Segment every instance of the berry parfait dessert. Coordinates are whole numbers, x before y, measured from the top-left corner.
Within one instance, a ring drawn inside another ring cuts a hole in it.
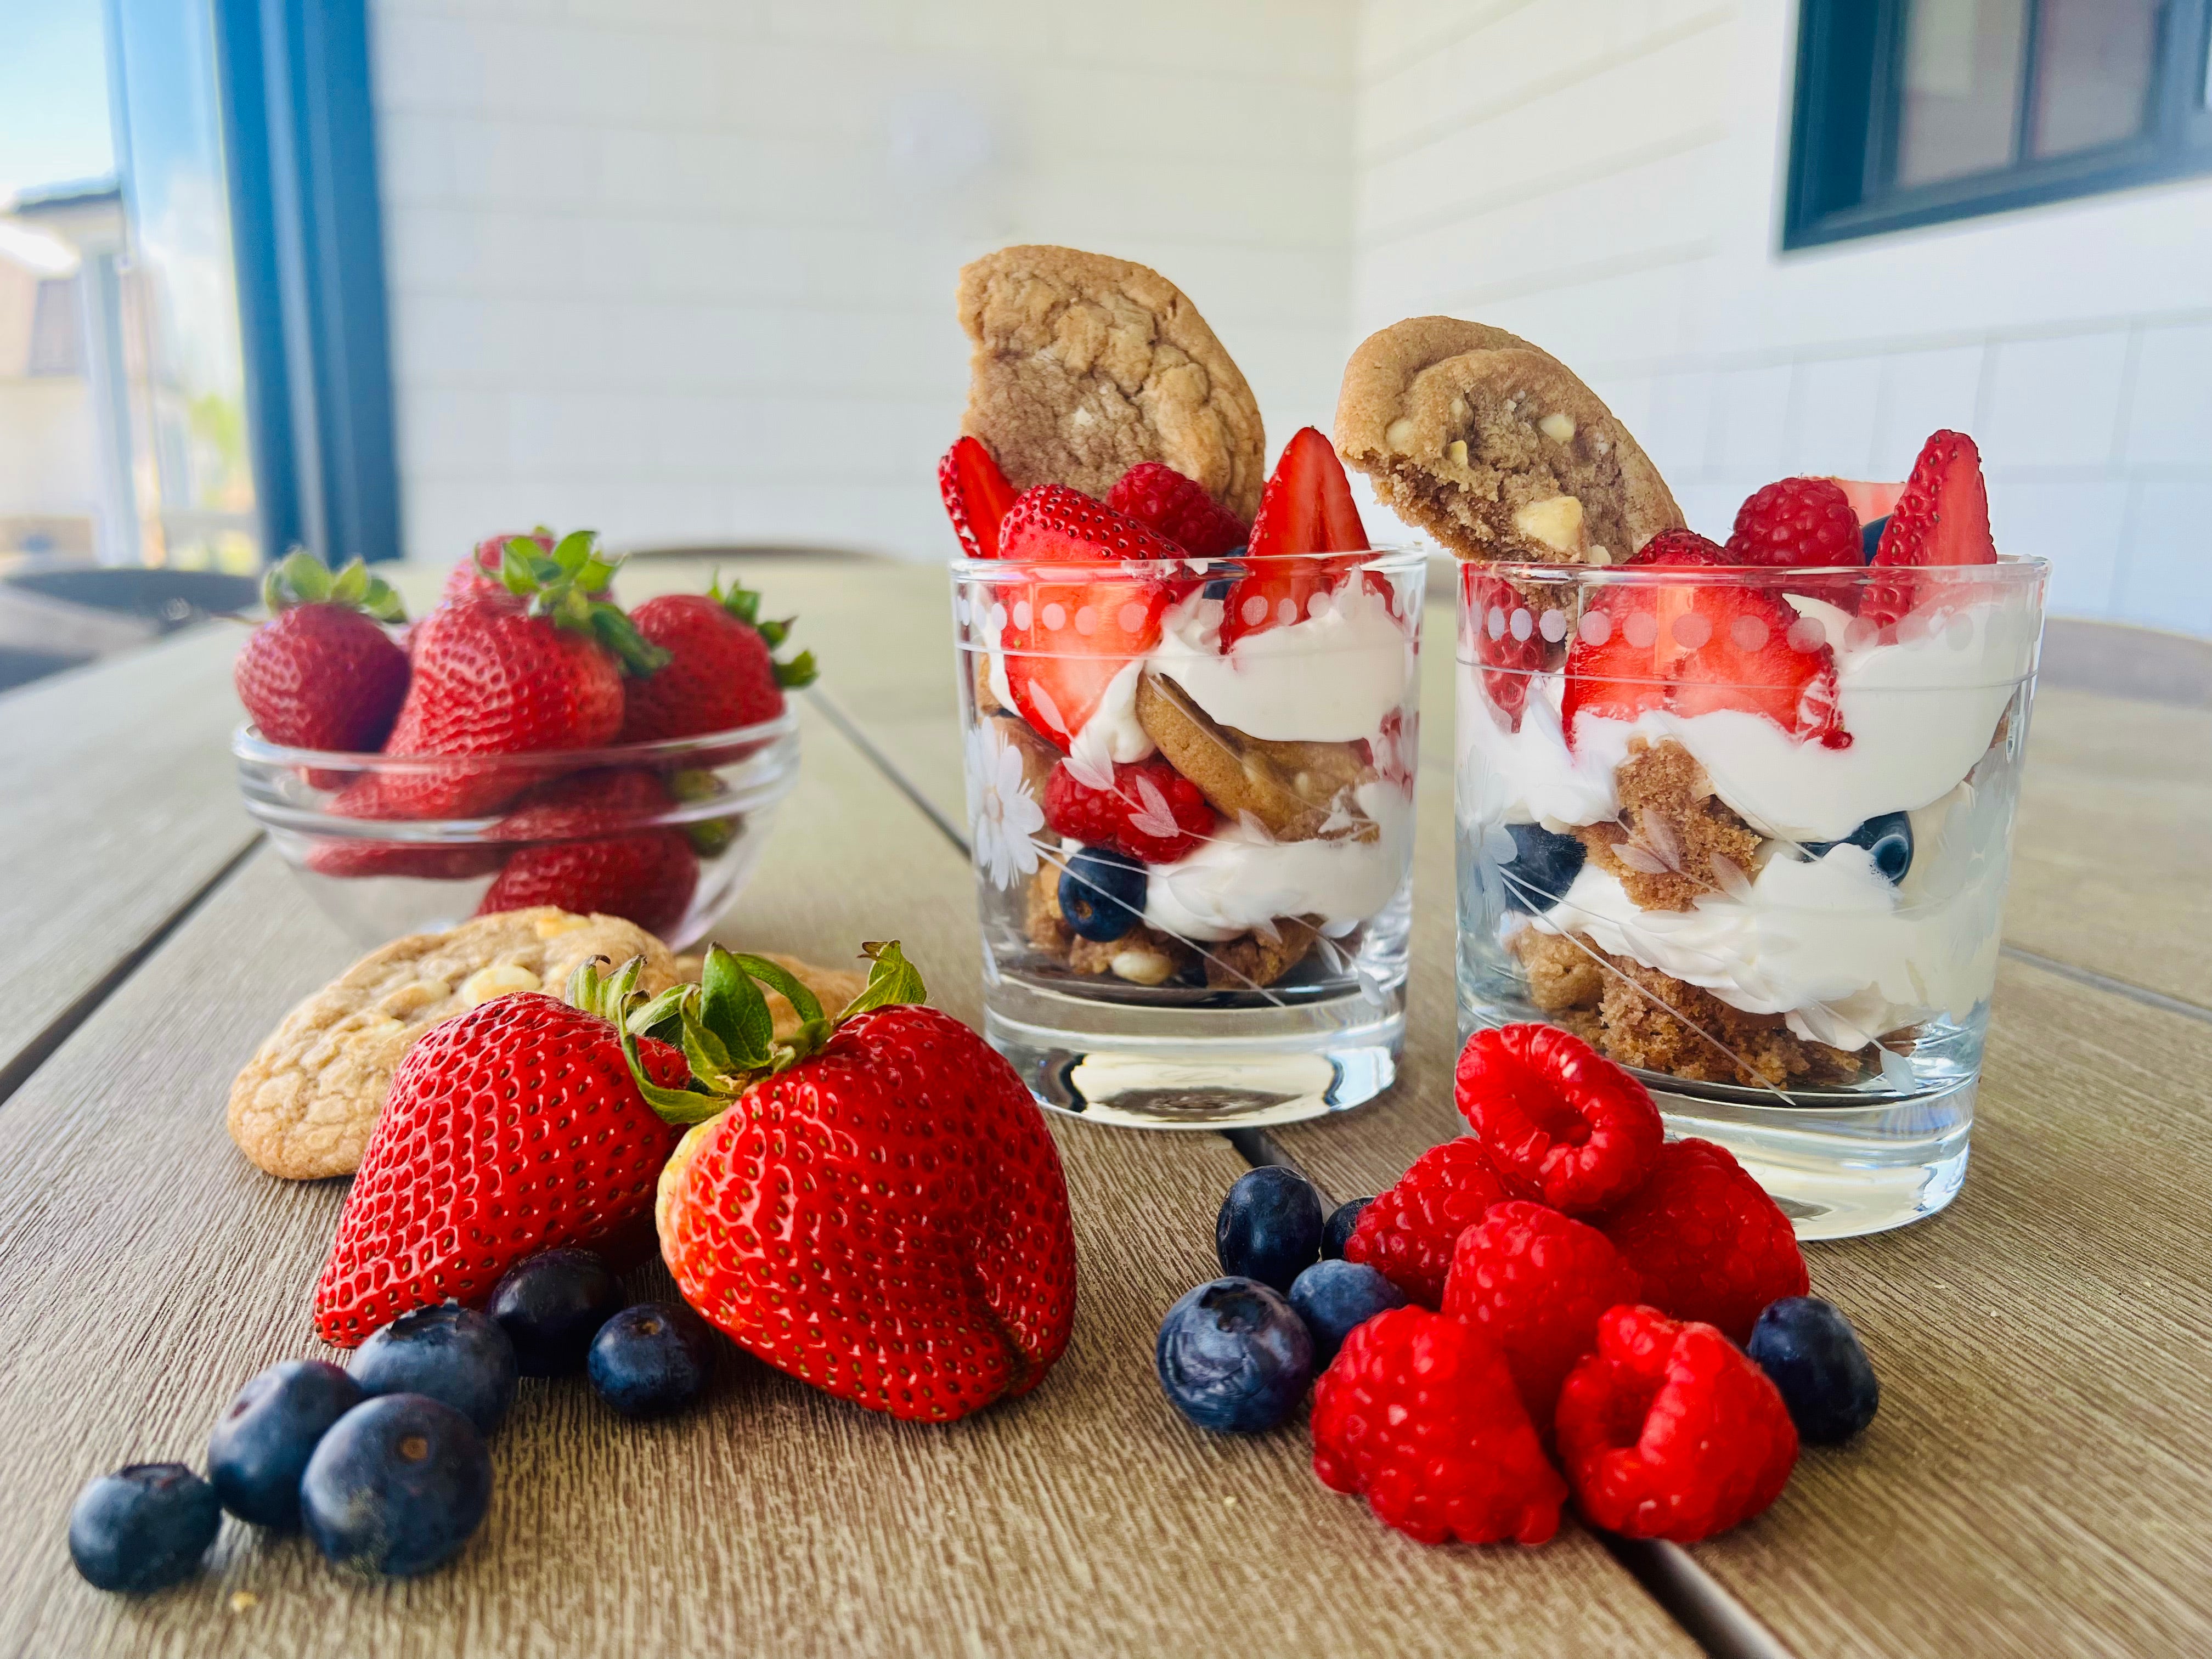
[[[1807,1237],[1875,1231],[1940,1210],[1963,1182],[2040,634],[2045,564],[1996,554],[1977,449],[1963,434],[1935,433],[1903,484],[1799,477],[1769,484],[1745,501],[1724,546],[1689,530],[1656,471],[1603,404],[1554,359],[1501,331],[1420,319],[1372,339],[1352,360],[1337,436],[1347,459],[1378,473],[1378,489],[1462,554],[1456,712],[1460,1014],[1466,1030],[1536,1018],[1568,1029],[1640,1076],[1678,1133],[1726,1145],[1779,1200]]]
[[[1368,1101],[1393,1081],[1403,1030],[1424,555],[1370,547],[1343,469],[1322,433],[1300,430],[1263,478],[1258,414],[1242,378],[1183,296],[1145,268],[1065,249],[1015,248],[963,272],[962,311],[978,349],[966,433],[944,458],[939,482],[965,553],[951,570],[970,833],[981,919],[988,1035],[1045,1104],[1103,1121],[1175,1128],[1293,1121]],[[1131,405],[1117,376],[1154,386],[1186,406]]]

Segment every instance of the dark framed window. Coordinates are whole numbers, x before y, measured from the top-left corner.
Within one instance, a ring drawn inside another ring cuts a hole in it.
[[[1796,248],[2087,195],[2212,169],[2212,108],[2208,108],[2208,57],[2212,57],[2212,0],[1801,0],[1793,123],[1783,246]]]

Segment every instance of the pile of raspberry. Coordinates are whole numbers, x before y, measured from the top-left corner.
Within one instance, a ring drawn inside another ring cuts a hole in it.
[[[1808,1291],[1808,1272],[1788,1218],[1725,1149],[1699,1139],[1665,1142],[1660,1115],[1641,1083],[1568,1032],[1531,1024],[1477,1033],[1457,1063],[1455,1097],[1474,1134],[1432,1149],[1359,1212],[1342,1255],[1384,1273],[1409,1301],[1356,1326],[1316,1385],[1311,1413],[1315,1473],[1334,1490],[1364,1496],[1379,1520],[1425,1542],[1546,1541],[1570,1492],[1591,1525],[1628,1536],[1694,1542],[1759,1515],[1782,1492],[1799,1455],[1799,1432],[1775,1382],[1743,1350],[1763,1310]]]

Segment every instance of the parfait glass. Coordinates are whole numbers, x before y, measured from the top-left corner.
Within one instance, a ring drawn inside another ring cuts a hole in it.
[[[1929,568],[1609,568],[1509,563],[1462,567],[1456,659],[1457,993],[1462,1030],[1529,1018],[1565,1026],[1635,1073],[1651,1090],[1673,1133],[1724,1144],[1781,1203],[1805,1238],[1881,1231],[1941,1210],[1964,1181],[2044,613],[2045,562],[2007,557],[1993,564]]]
[[[1393,1082],[1402,1043],[1418,727],[1418,658],[1426,558],[1416,549],[1170,562],[968,560],[952,566],[952,595],[971,843],[982,936],[987,1035],[1047,1107],[1121,1125],[1195,1129],[1292,1121],[1367,1102]]]

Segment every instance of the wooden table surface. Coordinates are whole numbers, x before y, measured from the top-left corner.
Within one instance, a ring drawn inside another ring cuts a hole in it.
[[[1757,1522],[1693,1549],[1623,1546],[1569,1524],[1541,1551],[1420,1548],[1315,1482],[1302,1424],[1248,1440],[1200,1435],[1168,1408],[1151,1376],[1152,1335],[1168,1302],[1211,1272],[1212,1212],[1248,1157],[1292,1160],[1339,1198],[1373,1191],[1453,1132],[1448,612],[1431,607],[1407,1065],[1389,1098],[1339,1119],[1238,1141],[1054,1121],[1075,1203],[1085,1292],[1069,1355],[1036,1395],[949,1428],[890,1423],[734,1358],[707,1407],[660,1425],[617,1424],[579,1379],[530,1382],[493,1446],[498,1482],[486,1527],[454,1565],[416,1582],[360,1583],[326,1571],[307,1546],[227,1522],[207,1576],[142,1599],[93,1592],[68,1567],[64,1517],[82,1480],[130,1460],[200,1457],[215,1413],[262,1364],[316,1352],[307,1307],[344,1186],[271,1182],[240,1158],[222,1127],[228,1079],[282,1012],[357,954],[252,836],[225,755],[234,634],[213,628],[0,698],[0,846],[13,952],[0,975],[0,1654],[1257,1653],[2160,1655],[2212,1651],[2212,714],[2047,691],[2038,710],[1972,1175],[1949,1212],[1901,1233],[1808,1248],[1815,1288],[1850,1311],[1884,1379],[1882,1414],[1856,1445],[1808,1453],[1783,1500]],[[825,661],[823,686],[801,700],[803,779],[721,939],[834,962],[865,937],[902,937],[949,1011],[977,1019],[980,983],[942,571],[799,559],[744,566]],[[654,561],[627,573],[629,593],[700,585],[697,568]]]

